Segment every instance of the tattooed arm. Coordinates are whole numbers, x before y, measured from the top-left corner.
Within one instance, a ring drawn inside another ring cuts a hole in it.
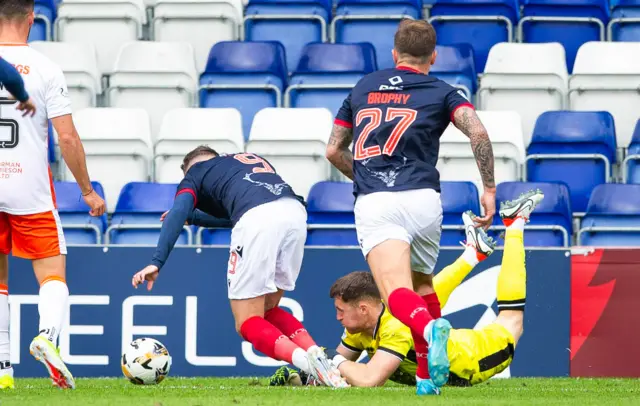
[[[326,152],[326,158],[341,172],[350,179],[353,180],[354,176],[353,171],[353,155],[349,148],[353,138],[353,130],[337,124],[334,124]]]
[[[494,157],[491,143],[486,130],[473,108],[464,106],[457,109],[454,114],[454,125],[467,136],[469,137],[474,155],[480,172],[485,189],[491,189],[495,188],[494,168]]]
[[[476,223],[486,228],[491,225],[495,211],[495,193],[494,158],[491,141],[489,139],[487,131],[472,107],[467,106],[463,106],[455,110],[454,115],[454,125],[470,139],[471,145],[481,176],[484,188],[484,192],[481,201],[482,205],[485,210],[485,216],[476,219]]]

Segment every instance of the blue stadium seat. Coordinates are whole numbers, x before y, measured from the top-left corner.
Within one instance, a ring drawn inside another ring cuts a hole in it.
[[[57,6],[60,1],[56,0],[36,0],[34,9],[35,13],[35,18],[34,23],[29,33],[28,42],[37,41],[51,41],[53,33],[53,28],[57,15]]]
[[[607,39],[613,41],[640,41],[640,21],[636,19],[640,18],[640,0],[619,0],[616,2],[612,1],[611,16],[611,20],[609,21]]]
[[[541,189],[545,197],[532,214],[524,235],[525,246],[542,247],[557,247],[570,246],[573,227],[569,191],[566,185],[559,183],[504,182],[497,185],[496,199],[498,208],[501,201],[513,200],[523,193],[533,189]],[[501,219],[497,215],[494,219],[494,225],[491,229],[501,233],[504,229]],[[496,239],[499,243],[503,244],[503,239]]]
[[[432,6],[429,20],[433,25],[437,33],[438,43],[442,45],[454,45],[462,43],[472,44],[476,71],[480,73],[484,71],[489,51],[492,46],[498,43],[511,41],[519,14],[516,0],[439,0]]]
[[[443,211],[443,229],[440,244],[442,246],[454,246],[459,247],[459,243],[466,240],[463,222],[461,216],[465,211],[470,210],[479,215],[480,213],[480,206],[478,190],[474,183],[470,182],[446,182],[441,182],[441,200]]]
[[[436,46],[437,55],[435,64],[430,69],[429,74],[434,76],[456,87],[463,89],[469,100],[477,92],[477,77],[472,46],[468,44],[457,44],[448,46],[440,45]]]
[[[640,189],[640,185],[618,184],[604,184],[596,187],[591,196],[585,217],[583,218],[578,236],[578,245],[595,246],[612,246],[627,247],[632,246],[636,247],[640,246]]]
[[[200,107],[210,107],[214,108],[229,107],[237,108],[241,112],[243,120],[244,139],[248,140],[253,118],[258,111],[264,108],[281,106],[283,92],[286,87],[288,74],[284,47],[278,42],[246,42],[224,41],[216,44],[212,47],[204,73],[200,76]]]
[[[286,51],[287,65],[291,70],[297,65],[303,48],[306,44],[314,42],[327,42],[327,25],[331,18],[331,2],[327,0],[250,0],[245,11],[244,27],[245,41],[278,41],[282,43]]]
[[[311,189],[307,200],[308,204],[307,208],[309,229],[306,244],[310,246],[359,246],[355,229],[353,184],[349,182],[327,182],[316,183]]]
[[[111,224],[107,230],[107,240],[109,244],[132,245],[156,245],[160,232],[161,225],[160,216],[172,207],[177,188],[177,184],[168,184],[137,182],[132,182],[125,185],[122,189],[119,196],[115,211],[112,217]],[[176,243],[180,245],[187,245],[192,243],[192,231],[191,227],[186,227]]]
[[[289,86],[285,94],[284,107],[326,107],[335,115],[352,88],[363,75],[377,70],[375,55],[375,50],[370,43],[352,44],[339,44],[315,43],[306,45],[302,52],[302,56],[295,72],[291,77]]]
[[[231,228],[216,228],[214,229],[210,228],[201,228],[198,230],[201,234],[199,236],[199,241],[201,245],[216,245],[229,246],[231,242]]]
[[[391,52],[393,48],[394,35],[397,29],[398,24],[403,17],[410,17],[414,19],[422,19],[422,0],[337,0],[336,14],[331,25],[331,37],[333,42],[340,43],[351,43],[370,42],[376,49],[377,64],[380,69],[392,68],[394,65]]]
[[[611,177],[611,165],[616,162],[616,137],[613,116],[607,112],[550,111],[542,114],[536,122],[526,160],[527,180],[534,182],[564,182],[569,188],[573,212],[585,212],[593,188],[599,184],[609,182]]]
[[[609,8],[606,0],[528,0],[523,4],[522,15],[518,28],[521,35],[520,39],[522,42],[533,43],[560,42],[564,47],[566,52],[567,68],[571,73],[577,52],[582,44],[589,41],[605,41],[605,28],[609,20]]]
[[[623,167],[625,183],[640,184],[640,120],[638,120],[634,130],[630,144],[627,153]]]
[[[107,225],[107,214],[100,217],[94,217],[89,215],[90,208],[84,202],[81,191],[76,182],[54,182],[54,188],[56,196],[56,203],[67,244],[100,244]],[[102,185],[98,182],[92,182],[92,185],[97,194],[104,199],[104,191]]]

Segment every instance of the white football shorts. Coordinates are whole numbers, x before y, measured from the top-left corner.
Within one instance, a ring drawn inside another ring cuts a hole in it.
[[[407,242],[411,248],[411,271],[432,274],[438,257],[443,215],[442,207],[439,193],[432,189],[416,189],[404,191],[388,192],[386,191],[357,196],[354,210],[357,235],[365,259],[372,249],[386,240],[395,239]]]
[[[293,198],[286,197],[253,208],[245,213],[236,224],[232,231],[230,253],[227,276],[229,299],[248,299],[275,292],[279,289],[286,291],[293,291],[302,263],[307,232],[307,213],[303,205]]]

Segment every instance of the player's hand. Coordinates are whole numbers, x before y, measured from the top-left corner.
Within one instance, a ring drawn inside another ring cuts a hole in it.
[[[167,211],[165,212],[161,215],[160,220],[162,222],[164,221],[169,212],[170,211]],[[186,222],[185,220],[185,225],[190,225],[188,219]]]
[[[92,190],[90,193],[83,197],[84,201],[90,208],[89,215],[97,217],[102,216],[106,210],[106,205],[104,200],[97,194],[95,190]]]
[[[481,227],[487,230],[491,226],[493,221],[493,217],[496,211],[496,189],[494,188],[489,189],[485,188],[484,192],[481,198],[481,204],[484,209],[484,217],[476,217],[473,221],[476,223],[476,227]]]
[[[30,98],[25,102],[19,102],[17,107],[16,108],[17,110],[23,112],[22,117],[29,115],[32,117],[35,115],[37,109],[35,103],[32,98]]]
[[[152,290],[153,284],[157,279],[159,275],[159,270],[157,266],[149,265],[143,269],[135,274],[132,279],[132,283],[133,287],[137,289],[138,285],[143,284],[146,279],[147,282],[147,289],[148,291]]]

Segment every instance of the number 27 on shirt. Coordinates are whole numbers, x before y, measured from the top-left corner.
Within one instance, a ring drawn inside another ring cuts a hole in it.
[[[375,145],[364,148],[365,143],[370,134],[382,124],[383,116],[383,111],[379,108],[369,108],[358,111],[354,125],[359,126],[365,119],[369,120],[362,130],[354,147],[354,160],[362,160],[382,155],[392,155],[398,145],[400,140],[407,130],[416,119],[417,115],[417,111],[412,109],[387,107],[384,117],[384,122],[388,122],[399,119],[381,150],[380,145]]]

